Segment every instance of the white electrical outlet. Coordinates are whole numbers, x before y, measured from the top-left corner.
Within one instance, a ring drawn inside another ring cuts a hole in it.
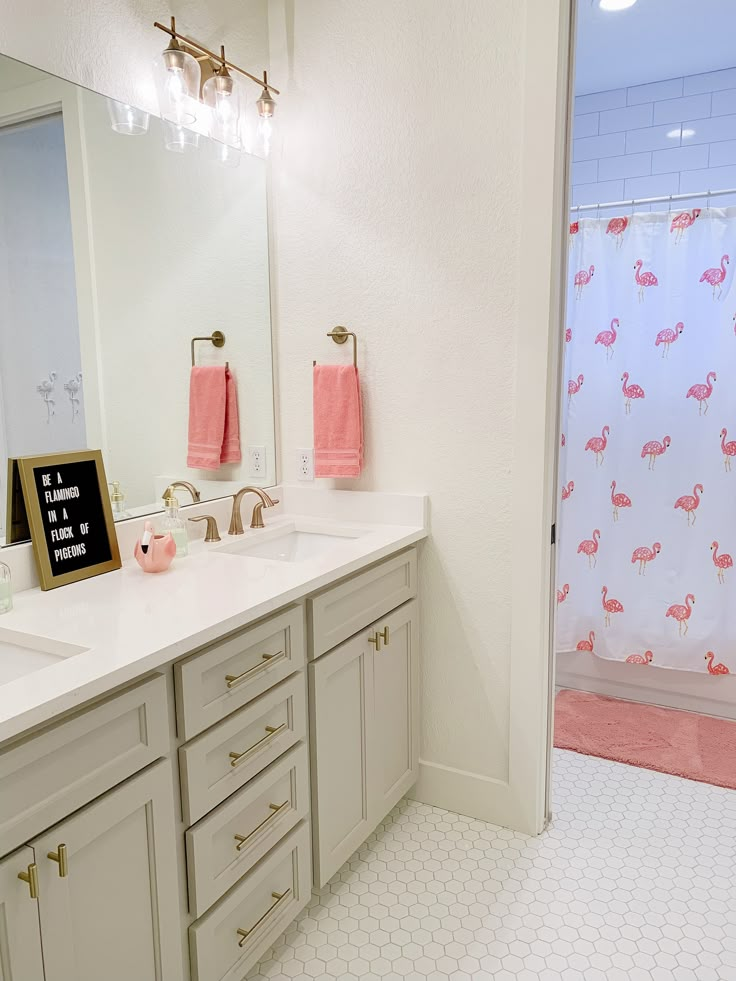
[[[251,445],[247,447],[249,476],[254,477],[265,477],[266,473],[266,451],[264,446]]]
[[[314,480],[314,450],[311,448],[297,450],[297,464],[298,468],[297,475],[299,480],[306,481],[310,481]]]

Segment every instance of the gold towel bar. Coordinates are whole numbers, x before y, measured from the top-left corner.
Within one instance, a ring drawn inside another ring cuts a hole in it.
[[[211,335],[194,337],[191,340],[191,363],[193,368],[195,365],[195,342],[202,342],[207,341],[212,343],[217,348],[223,347],[225,343],[225,336],[220,330],[215,330]],[[226,361],[226,367],[229,367],[229,363]]]

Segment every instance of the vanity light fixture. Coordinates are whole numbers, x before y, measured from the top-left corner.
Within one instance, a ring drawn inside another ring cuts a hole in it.
[[[244,96],[242,78],[249,79],[261,88],[261,94],[255,103],[258,116],[256,147],[266,157],[270,151],[276,103],[273,96],[281,93],[268,82],[267,71],[259,78],[226,59],[224,46],[220,46],[220,54],[216,54],[197,41],[178,32],[172,16],[170,28],[156,21],[153,26],[170,36],[171,41],[156,63],[158,92],[161,115],[180,129],[191,126],[197,119],[197,105],[205,105],[209,110],[209,134],[226,149],[217,158],[227,165],[237,165],[239,158],[234,157],[243,145]],[[170,149],[183,149],[185,140],[180,132],[175,139],[166,143]]]

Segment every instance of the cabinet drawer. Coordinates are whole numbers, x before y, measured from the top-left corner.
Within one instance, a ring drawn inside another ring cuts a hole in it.
[[[165,679],[157,675],[64,721],[43,729],[0,752],[0,855],[5,853],[71,813],[166,753],[169,745],[167,701]]]
[[[303,744],[295,747],[186,832],[186,840],[190,911],[194,917],[200,916],[272,848],[287,833],[309,813],[309,781],[307,747]]]
[[[309,825],[303,822],[212,909],[189,927],[189,937],[193,981],[240,981],[274,941],[306,905],[310,897],[311,883]]]
[[[178,732],[185,739],[189,739],[229,715],[303,666],[305,659],[303,607],[291,608],[179,662],[175,666],[177,721]]]
[[[316,658],[328,651],[387,613],[416,596],[417,590],[417,549],[411,548],[363,572],[340,584],[314,596],[307,602],[312,641],[309,657]]]
[[[192,824],[233,793],[306,735],[306,696],[304,675],[300,673],[277,686],[210,730],[179,749],[184,822]]]

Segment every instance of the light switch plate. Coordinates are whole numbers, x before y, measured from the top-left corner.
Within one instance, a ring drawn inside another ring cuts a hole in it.
[[[265,477],[266,473],[266,451],[265,446],[251,445],[247,446],[248,472],[250,477]]]
[[[314,451],[311,447],[297,450],[297,475],[299,480],[304,481],[310,481],[314,480]]]

